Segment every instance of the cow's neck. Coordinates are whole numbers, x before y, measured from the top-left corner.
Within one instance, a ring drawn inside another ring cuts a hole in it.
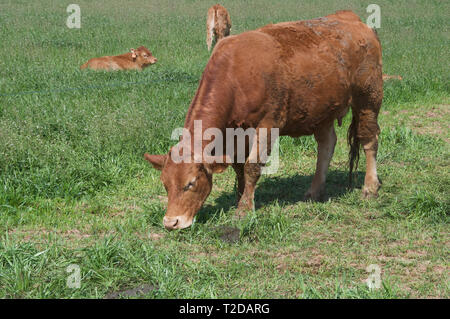
[[[194,141],[194,131],[196,123],[198,128],[198,123],[201,123],[201,136],[203,136],[204,131],[210,128],[216,128],[222,131],[224,137],[227,119],[226,114],[226,106],[221,104],[225,102],[216,95],[212,90],[214,89],[214,85],[204,85],[205,81],[205,77],[204,75],[194,98],[189,108],[186,118],[184,128],[188,129],[193,143]],[[202,145],[205,147],[210,141],[203,141]],[[220,102],[220,105],[216,104]],[[202,122],[195,122],[200,121]]]
[[[198,88],[187,113],[184,128],[189,130],[191,137],[191,142],[194,143],[194,130],[196,121],[201,121],[202,131],[202,137],[205,130],[212,128],[216,128],[222,131],[223,137],[225,137],[225,129],[230,124],[227,124],[231,106],[232,106],[232,98],[231,91],[224,80],[226,77],[226,70],[222,69],[220,61],[217,61],[217,57],[213,55],[207,65],[202,75]],[[203,140],[202,149],[210,142]]]
[[[214,110],[211,108],[206,108],[199,110],[193,108],[191,117],[186,122],[184,127],[192,134],[194,133],[194,128],[196,124],[201,123],[202,131],[204,131],[209,128],[217,128],[221,130],[225,130],[225,122],[223,116],[220,116],[220,114],[214,114]]]
[[[223,136],[225,136],[225,124],[224,117],[219,114],[215,114],[214,110],[211,106],[205,107],[198,105],[192,105],[189,111],[186,119],[185,128],[189,131],[191,138],[191,142],[194,143],[194,140],[202,139],[202,149],[211,141],[203,139],[205,130],[212,128],[217,128],[223,132]]]
[[[195,121],[201,121],[203,131],[209,128],[217,128],[221,130],[225,130],[226,122],[226,101],[224,101],[222,92],[218,92],[216,88],[219,87],[214,83],[214,79],[209,79],[208,72],[205,71],[200,82],[200,84],[189,108],[184,125],[184,127],[188,129],[191,134],[193,133]]]

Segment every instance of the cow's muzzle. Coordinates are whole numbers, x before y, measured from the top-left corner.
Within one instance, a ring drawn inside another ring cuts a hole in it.
[[[163,221],[164,227],[168,230],[181,229],[189,227],[192,223],[192,219],[188,220],[183,216],[170,217],[164,216]]]

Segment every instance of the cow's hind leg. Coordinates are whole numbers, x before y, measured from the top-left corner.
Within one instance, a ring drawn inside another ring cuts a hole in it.
[[[316,166],[316,171],[311,185],[309,189],[305,195],[305,200],[319,200],[322,193],[325,187],[326,176],[330,162],[334,152],[335,145],[337,140],[333,121],[324,126],[314,133],[314,136],[318,144],[318,154]]]
[[[364,198],[377,197],[380,184],[377,174],[376,161],[378,146],[379,127],[377,123],[377,117],[378,113],[371,109],[367,109],[359,113],[359,119],[358,132],[360,143],[363,147],[366,159],[366,172],[362,194]]]
[[[380,186],[380,182],[377,175],[376,160],[378,145],[378,138],[380,131],[377,120],[382,101],[383,94],[382,89],[382,82],[381,69],[379,72],[375,72],[365,83],[368,83],[363,90],[357,92],[353,96],[352,117],[352,123],[349,130],[349,142],[352,149],[350,153],[350,172],[352,171],[353,161],[353,157],[358,157],[360,144],[363,147],[366,159],[366,172],[362,194],[366,198],[378,196],[378,190]]]

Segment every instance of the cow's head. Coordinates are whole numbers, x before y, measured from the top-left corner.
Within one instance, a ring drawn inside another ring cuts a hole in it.
[[[148,66],[157,62],[157,60],[147,48],[143,46],[142,46],[137,49],[132,49],[130,50],[132,54],[132,59],[142,67],[144,67]]]
[[[226,164],[190,163],[183,162],[179,163],[173,162],[170,151],[168,155],[150,155],[146,153],[144,156],[146,160],[150,162],[152,166],[162,172],[160,178],[168,194],[168,208],[163,220],[164,227],[169,230],[186,228],[192,224],[194,217],[197,213],[210,193],[212,188],[212,174],[222,172],[227,168]]]

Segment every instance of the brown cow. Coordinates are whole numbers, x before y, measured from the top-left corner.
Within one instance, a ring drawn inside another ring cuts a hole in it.
[[[401,81],[403,79],[402,76],[398,75],[389,75],[383,74],[382,79],[383,77],[383,81],[391,80],[392,79]]]
[[[214,40],[215,44],[216,43],[230,34],[231,26],[231,21],[230,16],[228,12],[225,7],[224,7],[219,4],[217,4],[208,9],[207,22],[206,26],[207,30],[206,43],[207,43],[208,51],[210,51]]]
[[[121,55],[113,56],[107,56],[96,58],[91,59],[80,67],[80,69],[84,69],[89,68],[95,70],[105,70],[109,71],[122,70],[128,70],[130,69],[141,70],[144,68],[157,62],[157,60],[147,48],[141,45],[138,49],[131,49],[130,52]]]
[[[294,137],[313,134],[318,144],[318,155],[316,171],[311,185],[305,196],[308,199],[317,200],[324,188],[327,170],[334,151],[336,140],[334,121],[340,122],[351,106],[353,117],[348,133],[350,168],[350,179],[354,166],[358,163],[360,144],[364,150],[366,158],[366,174],[362,193],[364,197],[377,196],[380,184],[376,169],[379,128],[377,120],[383,97],[382,62],[381,44],[374,31],[361,21],[357,15],[350,11],[339,11],[334,14],[314,20],[279,23],[226,38],[218,43],[204,71],[197,91],[188,110],[184,126],[192,135],[197,120],[202,121],[202,130],[217,128],[223,132],[227,128],[258,128],[257,140],[261,138],[260,129],[279,128],[279,134]],[[194,216],[204,203],[212,188],[212,175],[224,170],[229,165],[218,160],[212,163],[207,161],[187,163],[173,161],[173,146],[167,155],[145,155],[145,159],[162,172],[161,179],[168,193],[168,206],[163,225],[168,229],[178,229],[190,226]],[[254,195],[256,184],[261,174],[262,164],[247,156],[245,163],[232,163],[238,182],[238,215],[254,208]],[[201,141],[203,149],[209,141]],[[255,153],[253,148],[246,156]],[[189,156],[197,155],[193,152]]]

